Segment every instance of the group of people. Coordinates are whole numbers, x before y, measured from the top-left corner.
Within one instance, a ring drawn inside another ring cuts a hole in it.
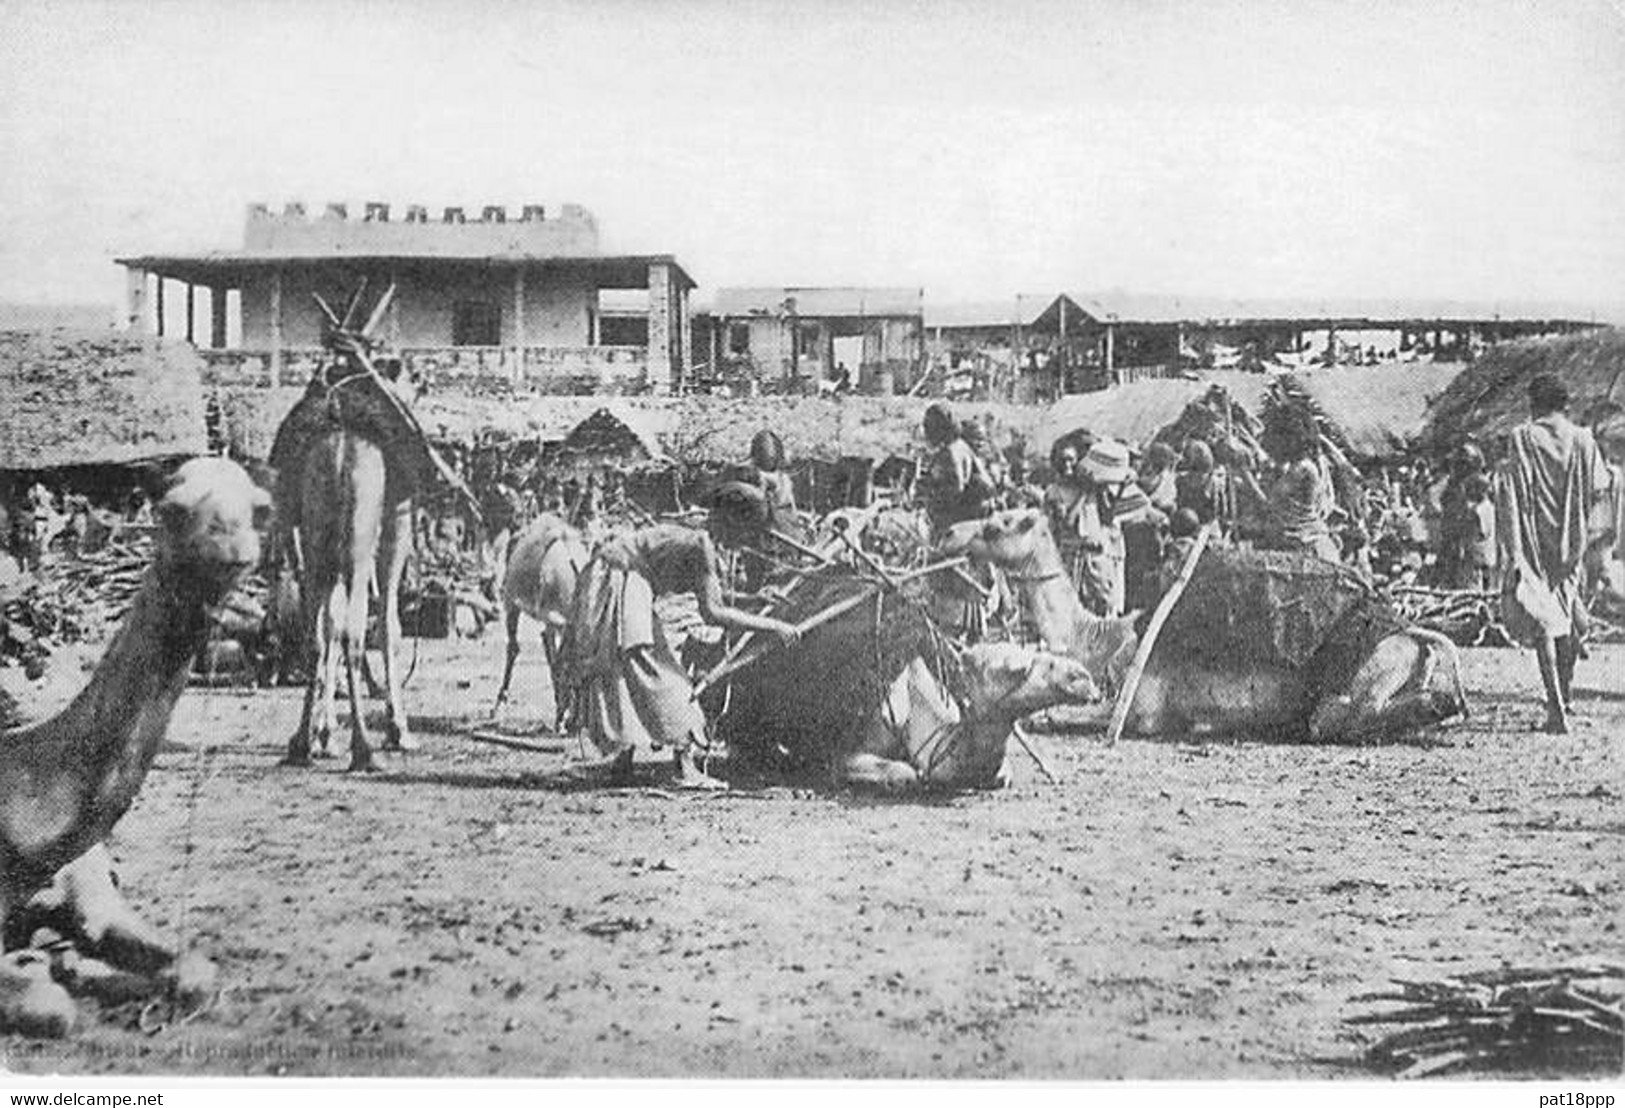
[[[1528,387],[1530,418],[1512,432],[1504,458],[1493,467],[1478,444],[1459,447],[1442,481],[1421,472],[1412,480],[1384,482],[1382,518],[1366,519],[1359,503],[1360,476],[1308,419],[1286,422],[1272,438],[1273,457],[1261,457],[1231,437],[1214,444],[1191,437],[1180,451],[1155,441],[1138,458],[1127,444],[1079,430],[1058,440],[1050,455],[1050,484],[1041,490],[985,464],[974,422],[958,425],[943,404],[928,409],[923,430],[932,448],[922,499],[934,531],[1014,502],[1042,505],[1084,605],[1106,617],[1154,604],[1166,580],[1169,561],[1204,526],[1260,548],[1297,551],[1370,573],[1374,529],[1421,562],[1418,547],[1431,547],[1432,579],[1442,587],[1495,593],[1509,634],[1536,652],[1546,699],[1546,729],[1560,733],[1568,730],[1575,665],[1585,648],[1588,584],[1613,568],[1625,588],[1625,469],[1607,464],[1592,432],[1567,418],[1568,391],[1556,375],[1541,374]]]
[[[132,486],[126,493],[97,498],[53,488],[42,481],[36,481],[13,497],[0,497],[0,558],[18,571],[37,569],[55,547],[66,544],[74,554],[93,553],[122,529],[149,527],[153,522],[150,496],[139,486]]]

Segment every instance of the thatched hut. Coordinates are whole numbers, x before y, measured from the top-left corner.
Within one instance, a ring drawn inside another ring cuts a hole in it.
[[[1569,413],[1574,420],[1592,428],[1606,454],[1614,461],[1625,457],[1625,329],[1607,328],[1576,334],[1503,343],[1492,348],[1451,383],[1434,406],[1424,439],[1433,450],[1450,451],[1469,438],[1492,445],[1528,416],[1527,383],[1540,373],[1553,372],[1567,385],[1571,398]]]
[[[0,331],[0,470],[14,481],[32,480],[27,475],[44,471],[79,470],[157,462],[208,450],[201,360],[189,344],[137,338],[111,332],[77,329]]]

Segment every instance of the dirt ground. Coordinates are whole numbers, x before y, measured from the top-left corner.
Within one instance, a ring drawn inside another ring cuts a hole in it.
[[[1394,977],[1425,978],[1508,963],[1549,965],[1622,953],[1625,647],[1604,648],[1580,667],[1582,729],[1566,739],[1539,735],[1533,659],[1506,650],[1464,651],[1475,716],[1417,744],[1340,750],[1222,741],[1201,746],[1129,741],[1107,750],[1095,734],[1046,735],[1040,740],[1063,781],[1050,786],[1024,758],[1009,791],[905,802],[776,786],[712,796],[656,790],[560,791],[542,780],[566,755],[507,752],[459,736],[492,702],[502,644],[493,634],[478,642],[424,643],[408,696],[425,749],[372,776],[345,775],[341,758],[298,771],[275,764],[299,713],[298,691],[193,690],[181,703],[168,746],[113,842],[125,887],[143,913],[219,963],[222,993],[186,1023],[86,1007],[86,1027],[65,1043],[0,1039],[4,1065],[15,1071],[270,1074],[1203,1078],[1327,1078],[1370,1075],[1356,1064],[1364,1038],[1342,1024],[1353,995]],[[548,710],[539,649],[528,649],[513,727]]]

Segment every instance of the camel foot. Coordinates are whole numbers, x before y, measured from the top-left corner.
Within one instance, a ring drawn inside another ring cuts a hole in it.
[[[1540,729],[1546,734],[1565,735],[1570,732],[1569,722],[1565,713],[1560,711],[1554,712],[1549,710]]]
[[[284,767],[297,768],[309,768],[312,764],[312,753],[307,749],[297,750],[291,748],[277,764]]]
[[[577,763],[566,768],[565,775],[570,779],[608,786],[626,786],[634,783],[634,748],[628,747],[604,758]]]
[[[370,753],[364,756],[353,755],[345,771],[347,773],[375,773],[380,772],[380,767]]]
[[[408,753],[416,751],[421,748],[419,742],[407,729],[391,719],[386,721],[384,727],[385,734],[382,749],[389,752]]]
[[[0,1030],[18,1033],[31,1038],[61,1038],[71,1032],[77,1020],[77,1007],[67,990],[51,979],[50,959],[43,951],[19,950],[0,956]]]

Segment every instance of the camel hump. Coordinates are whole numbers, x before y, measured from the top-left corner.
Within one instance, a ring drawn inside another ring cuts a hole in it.
[[[366,374],[348,376],[332,385],[317,376],[278,427],[268,463],[277,471],[276,501],[287,519],[298,518],[298,475],[301,463],[317,440],[338,429],[366,438],[383,450],[391,474],[402,476],[410,493],[442,483],[465,498],[472,512],[479,516],[474,496],[465,483],[431,445],[419,421],[385,382]]]

